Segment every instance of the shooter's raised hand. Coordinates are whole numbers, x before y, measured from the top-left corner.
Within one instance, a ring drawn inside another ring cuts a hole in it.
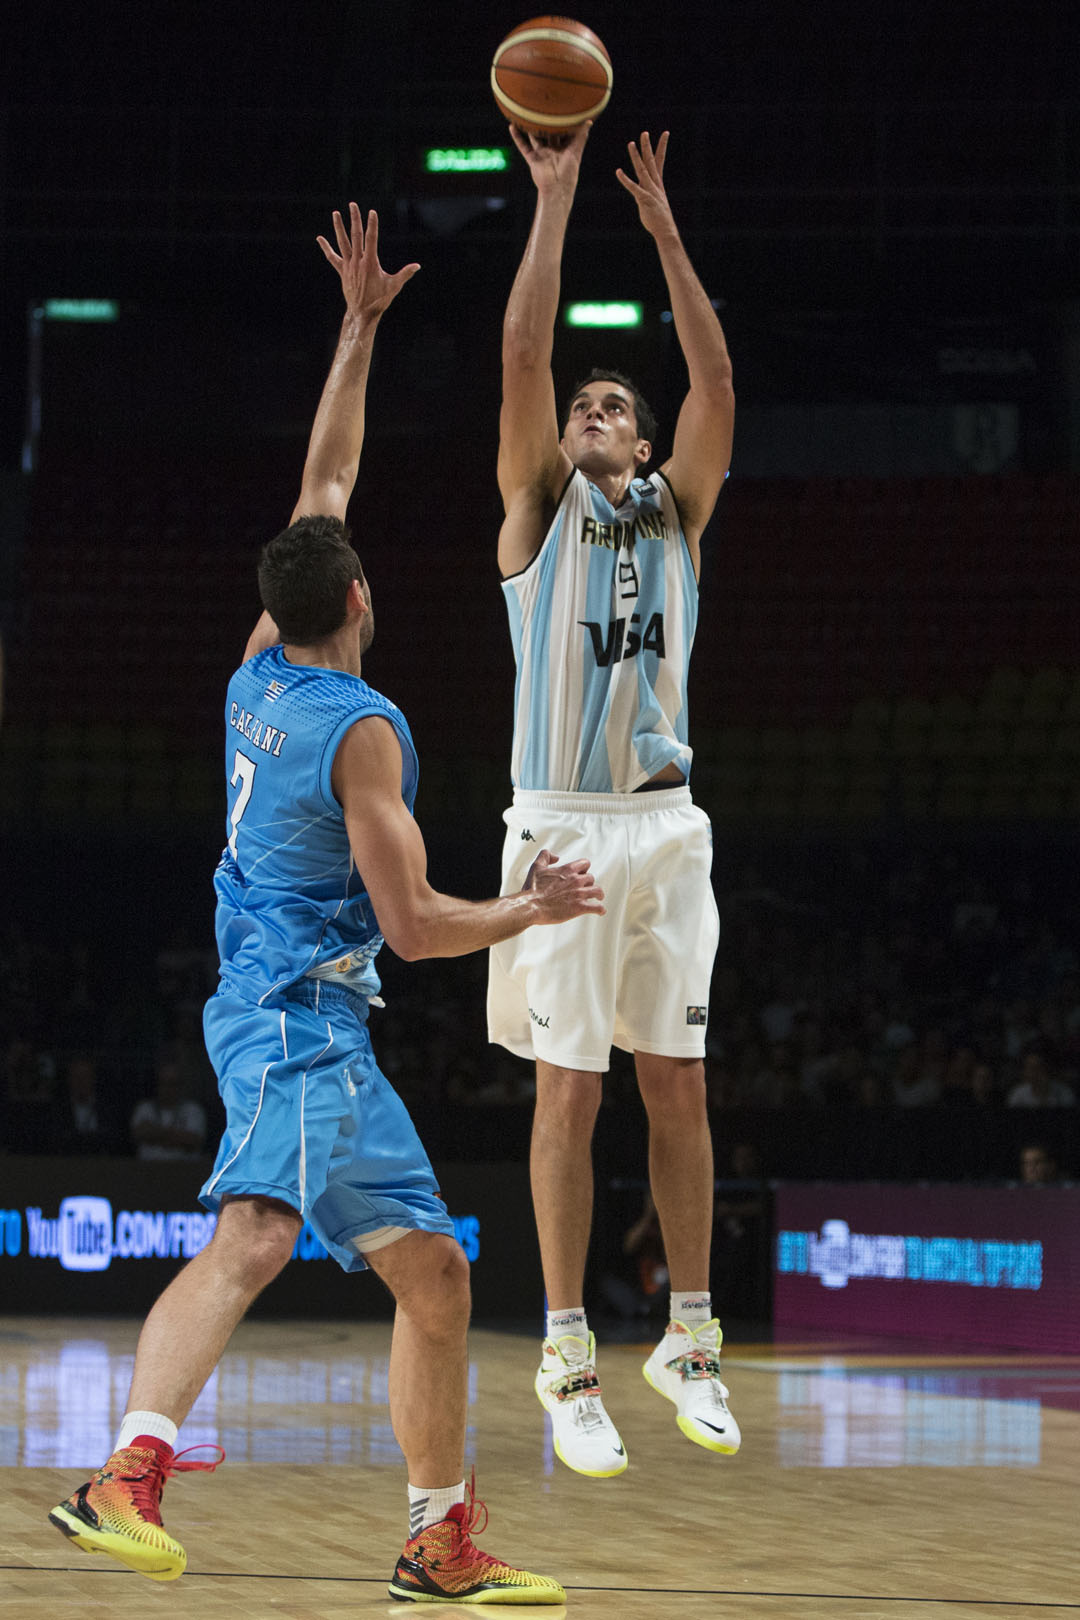
[[[338,251],[321,235],[316,239],[324,255],[339,275],[349,312],[364,319],[377,320],[405,285],[420,268],[418,263],[408,264],[394,274],[387,273],[378,261],[378,217],[374,209],[368,212],[366,230],[357,203],[349,204],[349,230],[339,211],[335,210],[332,217]]]
[[[526,131],[513,124],[509,126],[511,139],[526,162],[539,192],[544,196],[563,195],[568,201],[572,200],[576,188],[582,154],[592,127],[592,121],[587,121],[563,135],[542,136]]]
[[[628,153],[637,180],[633,180],[621,169],[616,169],[616,177],[637,203],[642,224],[654,238],[677,231],[663,181],[663,170],[670,133],[664,130],[654,149],[649,132],[642,132],[639,145],[633,141],[628,142]]]

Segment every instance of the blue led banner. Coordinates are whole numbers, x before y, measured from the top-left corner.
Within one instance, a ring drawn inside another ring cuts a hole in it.
[[[1050,1351],[1075,1349],[1080,1342],[1080,1187],[998,1187],[782,1183],[776,1190],[774,1240],[774,1318],[778,1329],[813,1327],[833,1330],[908,1335],[960,1343]]]
[[[0,1189],[0,1295],[6,1308],[36,1313],[143,1313],[181,1265],[197,1255],[212,1238],[217,1217],[199,1208],[197,1194],[210,1162],[145,1163],[109,1158],[60,1159],[4,1158]],[[543,1298],[525,1167],[521,1166],[455,1165],[440,1172],[456,1236],[473,1267],[474,1309],[495,1315],[508,1297],[511,1314],[541,1311]],[[313,1265],[329,1256],[309,1224],[304,1222],[294,1246],[293,1260],[257,1304],[258,1315],[388,1316],[390,1298],[369,1280],[344,1274],[336,1264]]]

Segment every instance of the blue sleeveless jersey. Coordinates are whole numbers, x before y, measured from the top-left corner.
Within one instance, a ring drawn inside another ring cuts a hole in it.
[[[288,663],[279,645],[250,658],[230,679],[226,703],[226,776],[229,787],[228,842],[215,873],[216,929],[222,977],[246,999],[262,1003],[304,977],[325,978],[372,998],[380,988],[373,961],[383,942],[370,901],[352,859],[342,808],[332,792],[331,773],[336,751],[350,725],[367,716],[382,716],[394,726],[403,750],[402,797],[412,812],[419,769],[410,732],[401,710],[361,679],[340,671]]]
[[[662,474],[632,480],[619,510],[577,469],[568,482],[539,552],[522,572],[502,581],[517,668],[511,775],[516,789],[592,793],[630,792],[674,761],[688,780],[692,756],[687,733],[687,670],[697,622],[698,587],[674,497]]]

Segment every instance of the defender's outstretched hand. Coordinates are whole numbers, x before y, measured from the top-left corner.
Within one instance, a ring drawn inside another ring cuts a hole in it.
[[[528,132],[513,124],[509,126],[511,139],[526,162],[539,192],[543,195],[567,194],[571,199],[576,188],[582,154],[593,124],[588,120],[567,135],[547,137]]]
[[[653,237],[677,230],[663,183],[663,171],[670,132],[663,131],[654,149],[649,132],[642,132],[640,146],[632,141],[628,143],[628,151],[637,181],[631,179],[622,169],[616,169],[616,177],[637,203],[642,224]]]
[[[543,914],[535,920],[544,923],[559,923],[584,914],[604,915],[603,895],[589,869],[590,863],[585,859],[579,859],[560,865],[557,856],[546,849],[541,849],[529,870],[522,892],[530,892],[538,896],[542,903]]]
[[[340,212],[335,210],[332,217],[338,248],[336,253],[326,238],[320,235],[317,241],[324,255],[339,275],[349,311],[359,316],[378,319],[405,284],[420,268],[419,263],[411,263],[392,275],[383,270],[378,259],[378,219],[375,210],[368,211],[366,231],[357,204],[353,201],[349,206],[351,236]]]

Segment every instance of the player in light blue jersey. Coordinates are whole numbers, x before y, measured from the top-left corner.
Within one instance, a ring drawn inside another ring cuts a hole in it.
[[[349,229],[335,212],[336,249],[318,239],[343,284],[347,313],[312,431],[300,495],[290,526],[264,548],[258,575],[265,612],[229,685],[225,709],[228,840],[215,877],[222,981],[205,1014],[206,1037],[226,1109],[226,1131],[201,1201],[219,1216],[213,1238],[157,1301],[144,1326],[116,1451],[102,1470],[49,1517],[84,1550],[106,1553],[155,1580],[173,1580],[185,1569],[185,1551],[161,1526],[161,1488],[170,1473],[207,1465],[174,1454],[177,1432],[249,1305],[289,1260],[305,1217],[345,1270],[374,1269],[397,1300],[389,1386],[392,1424],[408,1466],[411,1530],[388,1591],[405,1601],[557,1603],[565,1598],[558,1582],[507,1566],[473,1546],[474,1501],[464,1482],[469,1271],[422,1145],[403,1105],[374,1061],[366,1019],[379,987],[374,963],[383,939],[402,957],[452,956],[484,948],[529,927],[602,913],[602,895],[583,859],[563,863],[541,850],[517,894],[472,904],[436,891],[427,880],[424,841],[411,814],[418,767],[407,723],[397,706],[365,684],[360,663],[373,635],[372,595],[343,523],[363,442],[365,393],[374,337],[381,316],[419,266],[388,275],[378,263],[376,215],[364,225],[353,203]],[[299,1507],[294,1518],[274,1521],[274,1534],[306,1540],[312,1530]]]
[[[741,1441],[720,1375],[720,1331],[708,1293],[714,1162],[705,1103],[704,1036],[719,922],[711,887],[711,835],[707,817],[690,800],[686,682],[697,617],[701,538],[727,474],[733,430],[732,372],[720,323],[680,239],[663,183],[668,134],[628,145],[633,175],[617,172],[658,252],[689,380],[668,461],[647,477],[656,423],[636,386],[620,372],[597,368],[577,387],[560,422],[550,366],[564,241],[588,130],[585,125],[568,140],[553,142],[510,129],[537,189],[534,223],[505,314],[498,479],[506,513],[497,548],[516,661],[512,782],[503,864],[504,892],[513,892],[533,848],[556,839],[567,854],[589,854],[606,895],[605,921],[592,930],[571,923],[552,950],[530,936],[492,949],[489,984],[489,1037],[536,1062],[537,1087],[530,1170],[549,1309],[536,1392],[552,1418],[555,1451],[570,1468],[597,1478],[621,1473],[628,1451],[604,1407],[582,1298],[593,1203],[591,1140],[612,1044],[632,1052],[649,1122],[649,1170],[673,1288],[668,1331],[643,1370],[651,1385],[675,1404],[679,1429],[711,1452],[734,1453]]]

